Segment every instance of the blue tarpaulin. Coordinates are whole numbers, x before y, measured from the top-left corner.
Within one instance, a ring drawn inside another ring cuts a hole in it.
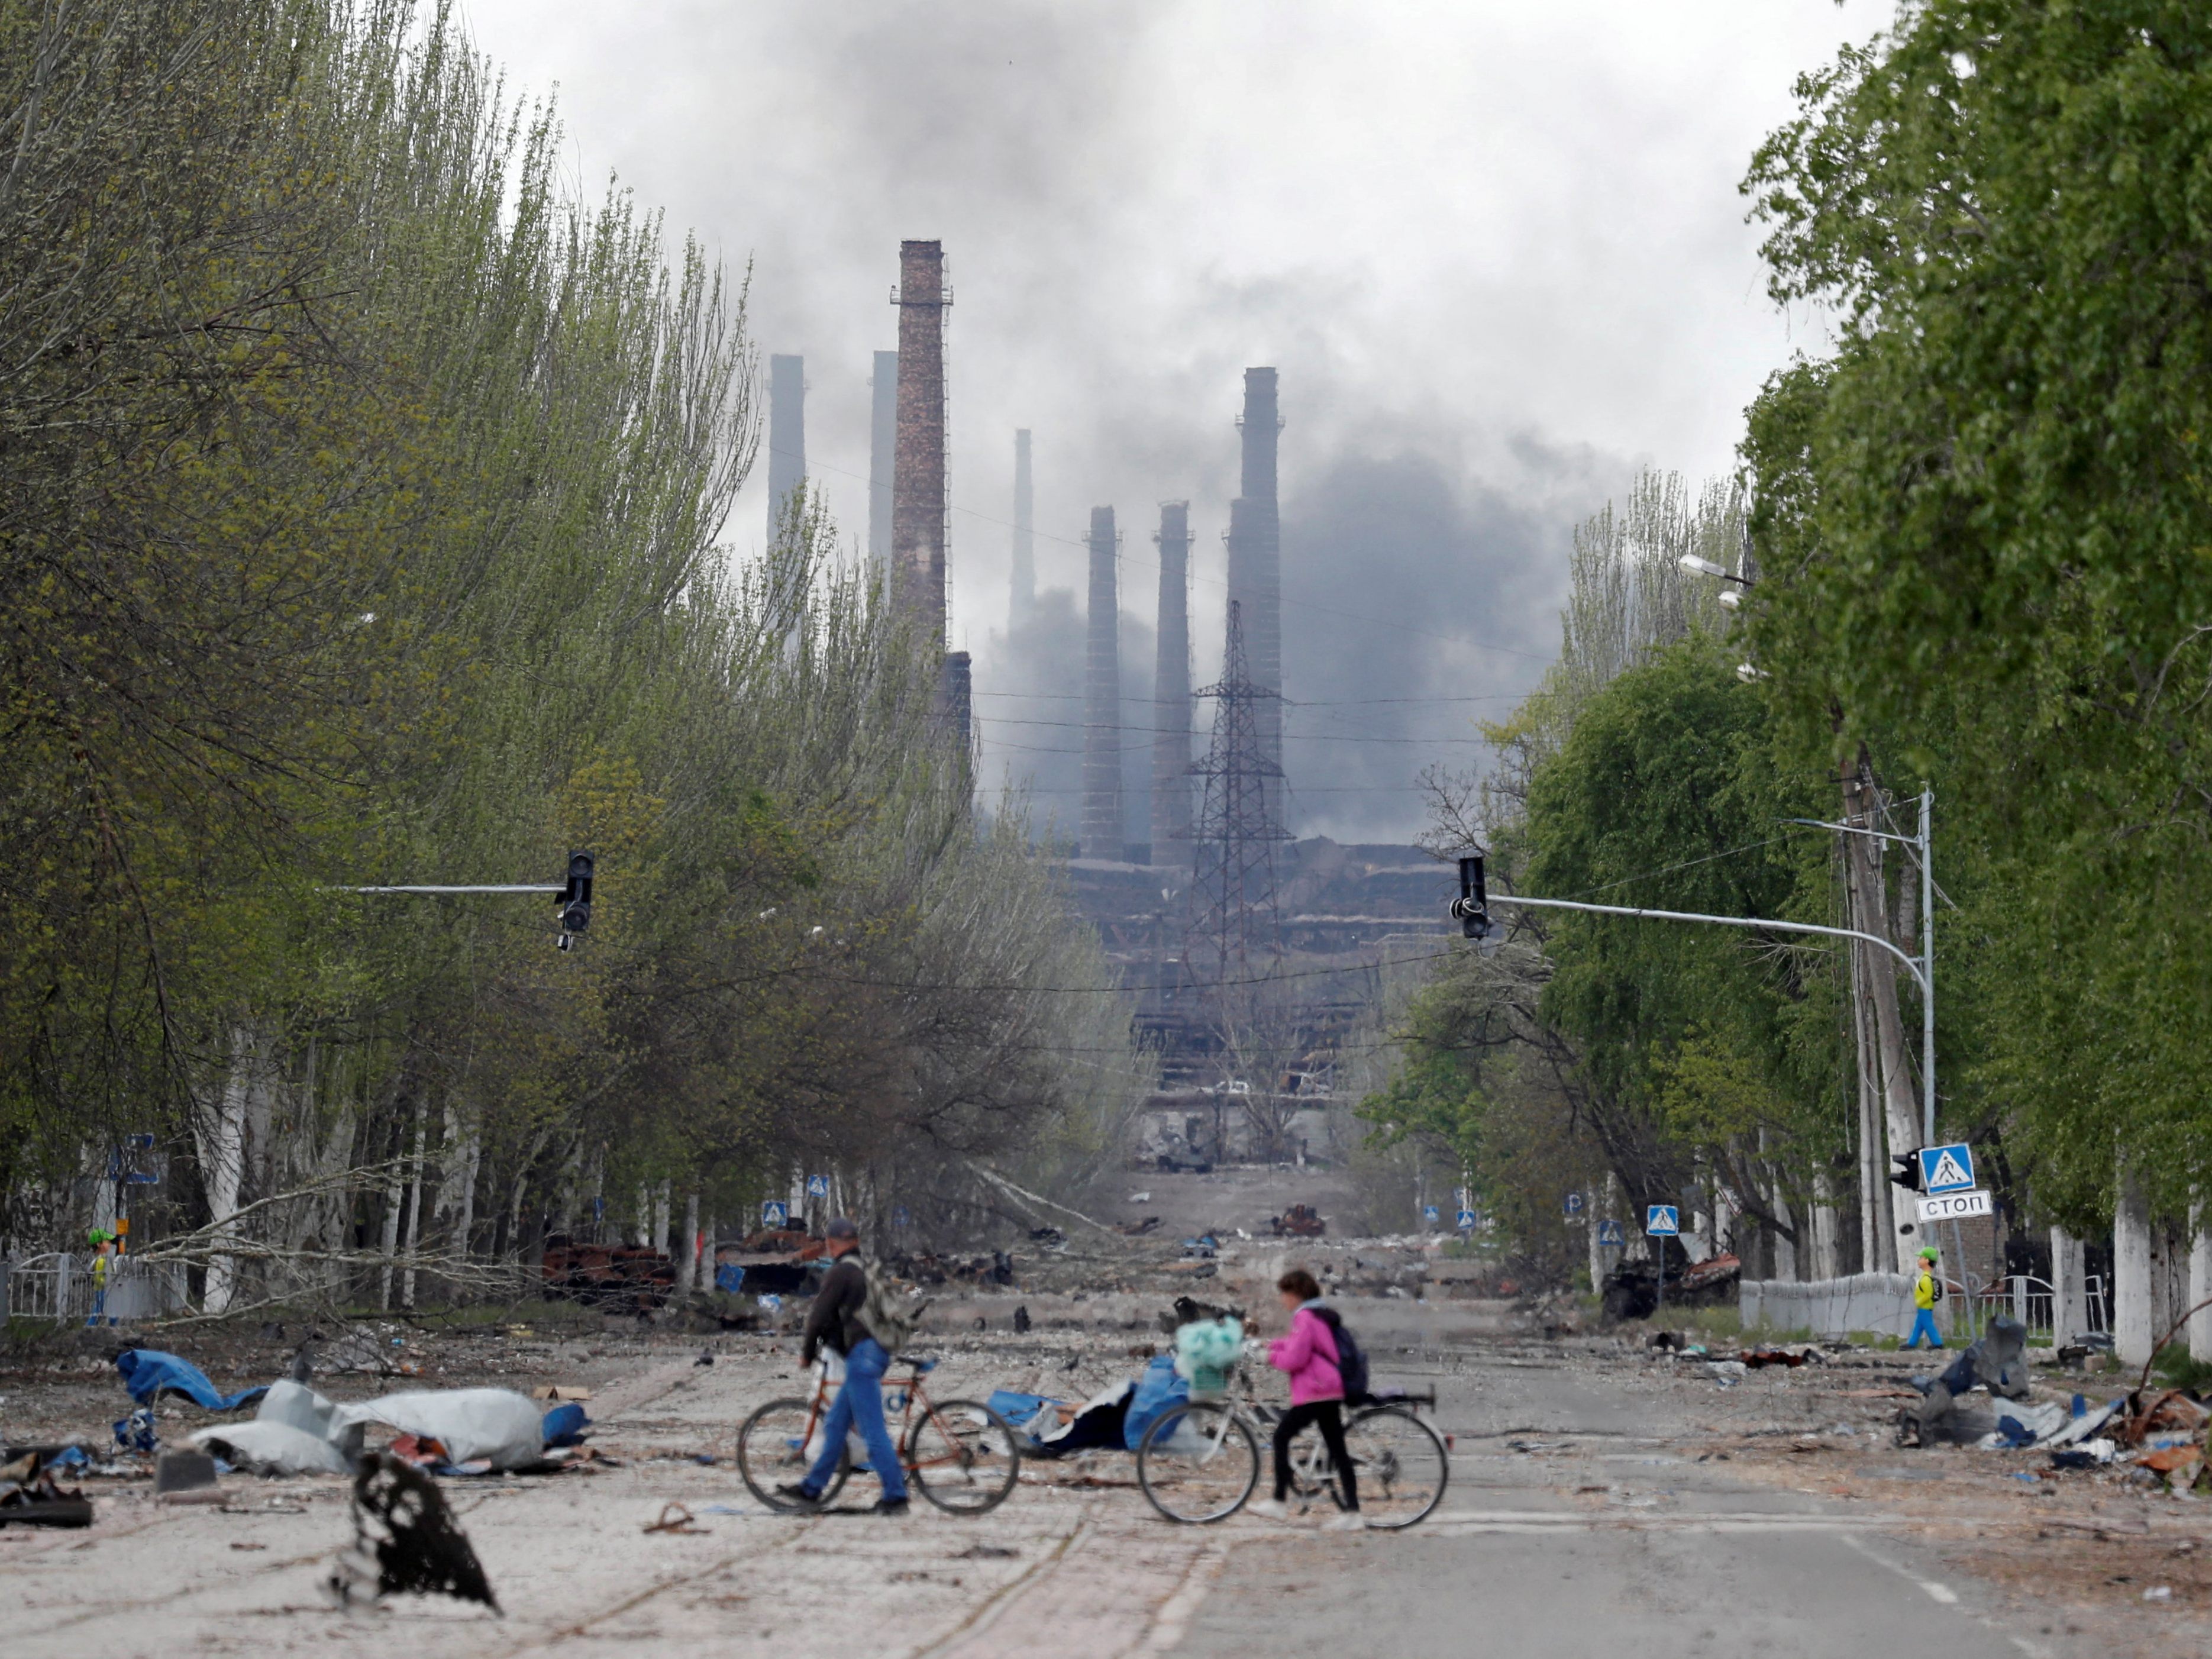
[[[1176,1373],[1174,1355],[1161,1355],[1153,1358],[1139,1381],[1124,1419],[1123,1438],[1126,1449],[1137,1449],[1152,1425],[1170,1407],[1188,1399],[1188,1383]]]
[[[557,1405],[544,1415],[542,1425],[544,1444],[549,1449],[582,1444],[585,1431],[591,1425],[581,1403],[568,1402]]]
[[[220,1393],[201,1370],[177,1356],[155,1350],[126,1349],[117,1355],[114,1363],[131,1396],[137,1404],[151,1406],[164,1394],[179,1394],[210,1411],[226,1412],[234,1410],[258,1400],[268,1389],[264,1384],[227,1396]]]

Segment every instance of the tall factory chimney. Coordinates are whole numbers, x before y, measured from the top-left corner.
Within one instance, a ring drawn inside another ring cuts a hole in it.
[[[1151,798],[1152,861],[1156,865],[1187,862],[1192,854],[1189,841],[1193,708],[1188,635],[1188,595],[1189,534],[1188,501],[1162,503],[1159,531],[1155,538],[1159,555],[1153,761]]]
[[[1023,629],[1032,618],[1036,602],[1036,580],[1034,560],[1034,499],[1031,463],[1031,432],[1025,428],[1015,431],[1013,523],[1012,556],[1012,574],[1009,619],[1009,634]]]
[[[900,283],[895,298],[899,310],[890,585],[893,596],[942,646],[946,630],[945,390],[944,371],[945,289],[941,243],[934,240],[907,240],[901,243]]]
[[[1242,440],[1241,498],[1232,502],[1229,538],[1229,599],[1239,605],[1250,680],[1261,695],[1255,708],[1263,761],[1278,769],[1282,761],[1279,528],[1277,487],[1278,438],[1281,424],[1277,400],[1277,371],[1271,367],[1246,369],[1244,406],[1239,420]],[[1272,777],[1267,785],[1268,805],[1277,822],[1282,819],[1281,781]]]
[[[1118,651],[1117,537],[1113,507],[1092,507],[1089,538],[1089,579],[1084,714],[1082,853],[1087,858],[1120,860],[1124,855],[1120,738],[1120,679]]]
[[[889,570],[892,542],[894,454],[896,444],[898,356],[895,350],[873,352],[870,462],[869,552],[875,568],[880,574]]]
[[[805,386],[803,356],[775,354],[769,359],[769,396],[768,538],[773,542],[782,522],[790,496],[806,476],[804,409]]]

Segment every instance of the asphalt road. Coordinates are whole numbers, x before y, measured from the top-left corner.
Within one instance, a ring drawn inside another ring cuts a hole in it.
[[[1590,1345],[1458,1334],[1462,1312],[1424,1313],[1450,1341],[1388,1352],[1382,1374],[1437,1385],[1439,1425],[1458,1437],[1449,1491],[1435,1516],[1405,1534],[1328,1534],[1243,1514],[1215,1527],[1172,1526],[1149,1511],[1121,1453],[1026,1468],[1021,1491],[984,1517],[872,1518],[872,1481],[853,1482],[848,1513],[803,1517],[766,1513],[739,1486],[726,1458],[732,1426],[760,1400],[792,1390],[793,1359],[772,1344],[732,1340],[712,1369],[695,1368],[687,1347],[605,1363],[591,1409],[614,1465],[598,1475],[447,1482],[449,1498],[499,1595],[503,1614],[440,1598],[396,1598],[364,1613],[333,1611],[318,1589],[351,1534],[343,1480],[226,1481],[222,1508],[158,1509],[142,1489],[104,1492],[91,1534],[0,1532],[7,1659],[80,1659],[84,1653],[313,1655],[315,1659],[572,1659],[617,1651],[626,1659],[1133,1659],[1166,1653],[1251,1659],[1583,1655],[1976,1659],[1993,1654],[2191,1656],[2204,1652],[2206,1587],[2181,1574],[2203,1506],[2076,1490],[2070,1515],[2104,1514],[2126,1535],[2092,1546],[2044,1526],[2062,1503],[2048,1483],[1890,1448],[1877,1429],[1893,1373],[1764,1373],[1723,1391],[1704,1372]],[[1054,1337],[948,1342],[944,1395],[1060,1373]],[[1088,1340],[1100,1371],[1124,1364],[1121,1336]],[[671,1502],[688,1506],[697,1525],[674,1534],[653,1525]],[[2001,1534],[2011,1579],[1979,1577]],[[2142,1588],[2171,1577],[2182,1589],[2149,1606]],[[107,1409],[104,1393],[75,1409],[96,1425]],[[1380,1334],[1389,1310],[1362,1308]]]
[[[1402,1659],[1464,1659],[1468,1654],[1688,1656],[1790,1655],[1795,1659],[1914,1659],[1922,1655],[1961,1659],[2058,1651],[2044,1638],[2005,1630],[1973,1584],[1952,1579],[1931,1553],[1885,1531],[1882,1521],[1808,1497],[1741,1483],[1674,1449],[1680,1409],[1589,1379],[1570,1366],[1478,1363],[1443,1386],[1443,1414],[1462,1431],[1447,1501],[1427,1523],[1401,1535],[1306,1534],[1235,1553],[1170,1650],[1200,1659],[1301,1659],[1366,1652]]]

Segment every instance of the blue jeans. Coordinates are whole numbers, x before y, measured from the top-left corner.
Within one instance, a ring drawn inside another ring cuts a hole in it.
[[[890,1358],[880,1344],[869,1338],[856,1344],[846,1358],[846,1376],[824,1423],[825,1447],[803,1484],[810,1493],[820,1493],[835,1474],[849,1431],[857,1426],[868,1449],[870,1464],[880,1478],[884,1499],[904,1502],[908,1495],[902,1467],[884,1418],[881,1384]]]
[[[1905,1348],[1917,1348],[1923,1334],[1928,1337],[1930,1346],[1940,1349],[1945,1346],[1938,1329],[1933,1310],[1926,1309],[1917,1310],[1910,1340],[1903,1345]]]

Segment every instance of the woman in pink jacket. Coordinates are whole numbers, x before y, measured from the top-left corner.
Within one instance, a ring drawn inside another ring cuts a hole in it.
[[[1325,1530],[1362,1530],[1354,1470],[1346,1446],[1342,1415],[1345,1391],[1336,1363],[1338,1352],[1331,1326],[1317,1310],[1322,1291],[1316,1279],[1304,1269],[1291,1269],[1278,1280],[1281,1300],[1291,1317],[1288,1334],[1269,1345],[1269,1364],[1289,1375],[1292,1405],[1277,1427],[1273,1439],[1274,1492],[1273,1498],[1251,1504],[1252,1512],[1275,1519],[1288,1519],[1287,1497],[1291,1476],[1290,1446],[1294,1437],[1309,1425],[1316,1425],[1340,1480],[1346,1511],[1326,1524]]]

